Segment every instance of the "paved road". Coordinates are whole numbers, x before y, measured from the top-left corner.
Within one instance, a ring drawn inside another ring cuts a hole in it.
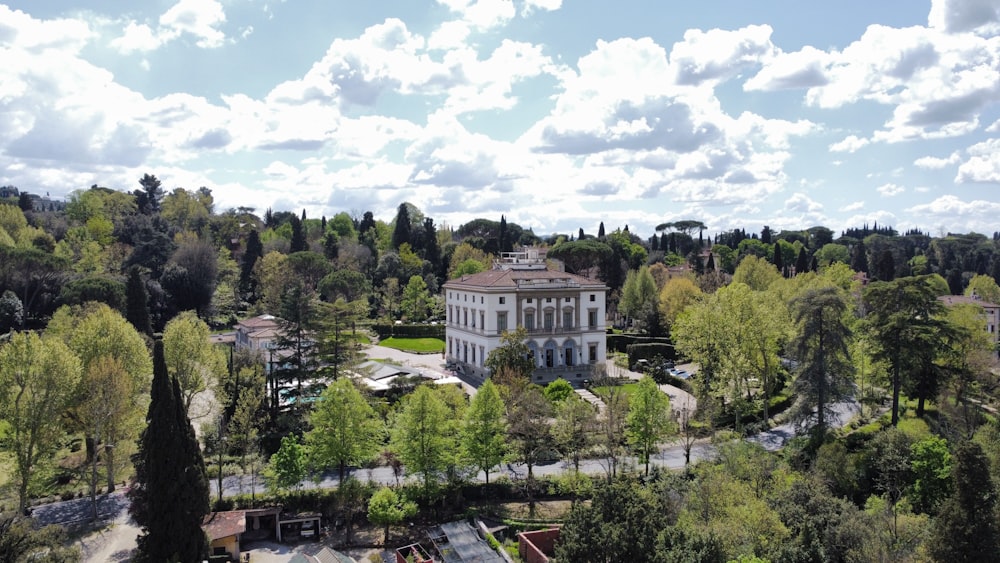
[[[36,506],[32,510],[32,515],[41,525],[58,524],[67,524],[90,521],[92,514],[92,500],[88,497]],[[128,506],[128,500],[123,489],[112,493],[98,496],[98,520],[109,521],[119,516]]]
[[[89,499],[77,499],[35,507],[33,515],[42,524],[79,522],[90,520],[91,506]],[[381,347],[368,347],[365,352],[370,359],[383,359],[417,368],[432,377],[446,376],[440,355],[418,355]],[[251,490],[261,493],[266,492],[262,477],[232,476],[223,479],[223,495],[249,494]],[[389,467],[354,468],[350,474],[359,479],[388,485],[401,482],[411,476],[405,472],[397,477]],[[750,438],[770,451],[780,449],[795,433],[796,427],[786,424]],[[672,469],[682,469],[685,463],[683,445],[667,443],[651,461],[651,465]],[[122,491],[100,497],[99,514],[101,520],[110,520],[120,516],[127,507],[127,501]],[[496,467],[490,474],[491,481],[502,474],[514,480],[527,478],[527,468],[524,464],[512,463]],[[695,405],[695,397],[674,386],[660,386],[669,395],[675,410]],[[533,472],[536,477],[556,475],[572,468],[571,462],[561,461],[534,466]],[[588,459],[581,461],[580,471],[593,475],[607,474],[610,470],[609,459]],[[339,480],[335,472],[327,472],[319,477],[318,481],[308,480],[301,485],[305,489],[337,487]],[[716,449],[710,444],[701,441],[692,447],[691,462],[712,458]],[[834,405],[837,411],[836,424],[845,425],[857,410],[856,402]],[[609,375],[638,379],[642,374],[609,365]],[[617,470],[639,467],[637,458],[626,455],[617,461]],[[486,476],[482,471],[468,477],[484,483]],[[217,494],[217,480],[210,481],[213,499]],[[680,366],[691,373],[692,366]]]

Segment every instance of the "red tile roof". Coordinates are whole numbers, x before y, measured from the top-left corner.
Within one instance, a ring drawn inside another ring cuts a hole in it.
[[[459,287],[464,286],[480,288],[488,287],[499,288],[514,288],[518,286],[518,282],[541,283],[551,280],[556,283],[561,282],[571,282],[583,286],[599,288],[604,287],[603,282],[570,273],[550,270],[524,269],[494,269],[464,276],[449,281],[444,284],[449,287]]]
[[[224,512],[215,512],[208,514],[203,522],[203,527],[210,541],[240,534],[246,531],[246,511],[226,511]]]

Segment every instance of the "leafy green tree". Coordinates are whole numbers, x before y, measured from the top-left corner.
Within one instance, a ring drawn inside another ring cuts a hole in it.
[[[657,322],[651,323],[643,314],[650,310],[658,314],[658,290],[655,282],[647,266],[643,265],[638,271],[628,270],[622,290],[622,295],[618,305],[619,311],[627,317],[633,317],[642,319],[643,328],[648,331],[650,324],[658,324]]]
[[[306,475],[307,459],[306,450],[295,435],[289,435],[282,438],[279,449],[270,458],[268,471],[276,488],[282,490],[297,489]]]
[[[545,396],[554,406],[562,402],[575,392],[571,384],[561,377],[544,386],[543,392]]]
[[[44,339],[33,333],[17,333],[0,350],[0,417],[9,427],[6,443],[14,461],[19,512],[24,510],[33,479],[39,466],[50,460],[60,446],[65,431],[59,419],[68,406],[81,377],[80,362],[63,342],[50,338]]]
[[[544,459],[544,454],[551,450],[553,444],[549,422],[553,408],[537,385],[527,385],[520,389],[512,398],[507,417],[507,429],[511,450],[516,459],[527,466],[529,484],[534,479],[533,468]]]
[[[0,562],[11,563],[31,562],[36,563],[77,563],[82,559],[79,547],[67,545],[68,541],[66,529],[59,525],[50,525],[39,528],[32,518],[8,513],[0,515]]]
[[[78,407],[76,412],[86,437],[95,444],[119,444],[129,437],[131,429],[138,428],[141,424],[141,412],[133,407],[131,382],[128,374],[118,360],[110,356],[103,356],[90,364],[84,373],[81,387],[88,390]],[[91,472],[89,484],[92,508],[92,519],[96,521],[98,517],[97,505],[99,455],[93,455],[90,460]],[[114,490],[114,466],[107,463],[108,493]]]
[[[991,275],[977,274],[971,278],[965,290],[965,295],[970,296],[975,296],[988,303],[1000,304],[1000,287]]]
[[[671,327],[682,311],[702,297],[702,292],[690,277],[676,277],[668,280],[659,292],[658,301],[659,310],[667,326]]]
[[[431,306],[432,300],[425,281],[418,274],[410,277],[408,283],[404,289],[400,305],[403,314],[412,322],[422,322],[428,318]]]
[[[827,425],[827,416],[833,403],[849,395],[851,390],[850,376],[853,372],[848,345],[852,334],[845,322],[845,314],[848,309],[847,300],[839,289],[833,286],[822,286],[807,290],[793,300],[791,305],[796,332],[792,345],[799,363],[795,387],[798,396],[803,399],[802,405],[806,410],[800,411],[799,418],[808,418],[815,407],[816,417],[815,427],[820,436],[824,436]]]
[[[746,256],[740,261],[735,270],[732,282],[745,284],[755,291],[763,291],[782,278],[780,271],[774,265],[770,263],[764,258],[753,256]]]
[[[404,500],[392,488],[384,487],[376,491],[369,501],[368,510],[368,519],[372,524],[384,526],[384,545],[388,545],[389,539],[390,526],[398,524],[416,515],[417,507],[415,503]]]
[[[126,302],[125,295],[125,286],[120,281],[102,276],[88,276],[70,282],[63,286],[60,296],[61,303],[70,305],[81,304],[88,301],[96,301],[105,303],[115,310],[124,311]]]
[[[218,255],[214,246],[209,241],[193,240],[182,243],[171,257],[160,279],[161,285],[172,297],[178,310],[196,310],[199,317],[205,318],[208,313],[217,282],[218,268]]]
[[[361,464],[373,458],[379,451],[385,430],[381,419],[350,378],[341,378],[336,380],[325,389],[310,416],[311,431],[307,432],[304,439],[309,452],[310,460],[317,467],[335,466],[338,470],[340,483],[344,481],[348,466]]]
[[[601,262],[608,259],[612,253],[611,247],[597,239],[590,238],[558,244],[549,250],[547,257],[561,260],[566,266],[567,270],[573,273],[584,275],[589,271],[599,266]]]
[[[962,442],[956,449],[954,457],[953,482],[954,493],[941,508],[928,546],[934,560],[952,563],[983,561],[986,554],[1000,554],[1000,536],[995,515],[996,497],[995,487],[989,475],[989,463],[980,446],[974,442]]]
[[[79,358],[86,374],[96,362],[109,358],[117,361],[128,375],[128,412],[112,420],[115,425],[106,427],[104,447],[105,463],[108,470],[108,483],[114,483],[115,454],[122,444],[132,441],[141,431],[141,416],[147,405],[151,374],[153,368],[145,340],[121,314],[104,304],[89,303],[81,307],[61,307],[55,314],[47,327],[46,334],[62,339]],[[79,403],[98,391],[82,384],[76,389],[75,402]],[[74,409],[69,410],[68,418],[72,426],[82,424]],[[96,442],[88,438],[88,460],[95,454]]]
[[[865,319],[865,327],[877,345],[875,357],[886,362],[889,367],[892,387],[892,424],[897,425],[899,417],[899,395],[904,383],[912,384],[918,401],[917,416],[923,416],[925,400],[936,395],[939,378],[939,372],[933,362],[939,350],[938,342],[950,331],[942,319],[943,306],[937,299],[927,276],[898,278],[890,282],[872,282],[866,289],[862,297],[869,313]]]
[[[21,301],[13,291],[9,290],[5,290],[0,298],[0,333],[6,333],[15,328],[22,326],[24,318],[24,310]]]
[[[206,323],[198,318],[194,311],[186,311],[169,321],[164,329],[163,340],[168,371],[171,377],[177,380],[182,390],[183,405],[186,412],[190,411],[192,401],[197,394],[218,382],[227,370],[227,360],[224,352],[210,342],[210,329]]]
[[[154,342],[154,371],[149,410],[146,419],[147,425],[140,438],[138,452],[132,457],[135,468],[134,482],[128,493],[131,502],[130,511],[133,518],[143,531],[138,540],[137,560],[150,563],[168,561],[200,561],[208,557],[208,543],[201,526],[204,517],[209,511],[209,486],[204,461],[194,432],[181,404],[180,387],[168,376],[162,340]]]
[[[450,452],[454,451],[455,445],[450,438],[448,407],[432,386],[422,385],[401,401],[401,407],[395,418],[391,434],[390,448],[397,453],[400,459],[409,471],[422,476],[425,495],[429,498],[437,477],[447,466]]]
[[[519,326],[512,330],[504,331],[501,335],[500,345],[492,350],[488,355],[484,363],[492,375],[505,374],[512,377],[517,377],[528,380],[535,369],[535,363],[531,356],[531,352],[526,343],[527,331],[523,326]]]
[[[556,416],[552,426],[552,434],[555,444],[563,455],[568,457],[573,463],[575,472],[579,473],[580,462],[584,454],[596,443],[598,427],[597,413],[595,407],[575,393],[555,405]]]
[[[626,437],[632,449],[638,453],[640,463],[645,464],[645,475],[649,474],[650,459],[657,449],[657,444],[671,432],[672,428],[671,413],[669,400],[666,394],[662,392],[650,376],[646,375],[640,380],[636,389],[629,398],[629,410],[626,420]]]
[[[496,386],[488,378],[477,391],[466,414],[461,433],[461,444],[463,456],[476,467],[484,472],[488,484],[491,469],[502,462],[506,452],[506,426],[504,405]]]
[[[931,514],[936,513],[938,506],[950,495],[951,487],[952,457],[948,448],[948,443],[945,439],[935,436],[930,436],[912,444],[911,449],[911,464],[913,475],[913,484],[908,494],[915,509],[920,512]]]

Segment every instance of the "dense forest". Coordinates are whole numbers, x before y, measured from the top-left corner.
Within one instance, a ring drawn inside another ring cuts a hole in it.
[[[67,473],[47,462],[77,437],[78,471],[92,496],[129,476],[153,384],[153,341],[158,341],[157,370],[176,381],[176,402],[195,418],[199,394],[210,389],[222,411],[203,436],[205,455],[226,456],[234,473],[265,474],[276,489],[294,489],[309,471],[335,470],[345,479],[348,468],[378,462],[420,476],[408,498],[423,507],[460,506],[462,483],[508,459],[526,464],[529,473],[548,451],[578,467],[581,458],[612,459],[605,480],[572,472],[549,485],[527,486],[528,497],[553,489],[591,502],[574,504],[564,523],[559,561],[828,561],[987,560],[999,550],[995,493],[1000,474],[1000,423],[993,408],[997,381],[995,331],[978,303],[1000,303],[1000,239],[974,233],[937,235],[876,225],[835,232],[825,227],[751,233],[739,229],[713,234],[696,219],[663,223],[652,234],[634,234],[627,228],[540,236],[502,217],[442,226],[405,201],[391,223],[375,219],[372,211],[311,218],[302,213],[244,208],[216,211],[210,189],[165,191],[155,176],[145,175],[132,193],[96,186],[72,193],[63,206],[23,192],[0,202],[0,331],[7,343],[0,347],[0,413],[19,512]],[[649,365],[649,376],[624,395],[608,384],[602,417],[558,385],[542,390],[527,384],[516,331],[489,361],[497,380],[484,385],[471,403],[454,389],[412,385],[376,401],[339,374],[358,363],[359,328],[375,322],[440,320],[444,280],[491,268],[495,257],[525,245],[541,246],[568,271],[601,279],[608,285],[609,325],[671,345],[675,355],[700,367],[690,382],[671,379],[657,356]],[[281,348],[290,352],[275,370],[264,370],[264,358],[227,353],[208,343],[210,333],[262,312],[282,318]],[[661,443],[715,442],[717,457],[675,474],[648,468]],[[777,455],[739,438],[766,428],[776,419],[798,421],[803,432]],[[674,418],[653,380],[681,385],[698,398],[696,413]],[[400,498],[387,501],[399,518],[369,511],[372,522],[398,523],[413,508]],[[836,423],[836,406],[854,401],[860,406],[847,427]],[[940,297],[968,295],[968,301],[948,306]]]

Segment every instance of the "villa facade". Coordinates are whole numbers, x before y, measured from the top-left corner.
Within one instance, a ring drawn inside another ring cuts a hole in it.
[[[490,375],[484,363],[490,352],[500,346],[502,332],[523,326],[528,334],[527,345],[535,362],[534,383],[545,383],[561,377],[572,382],[592,378],[604,372],[607,354],[605,308],[607,287],[602,282],[565,272],[548,269],[544,260],[533,250],[504,254],[491,270],[451,280],[444,284],[446,319],[446,358],[466,375],[484,379]]]

